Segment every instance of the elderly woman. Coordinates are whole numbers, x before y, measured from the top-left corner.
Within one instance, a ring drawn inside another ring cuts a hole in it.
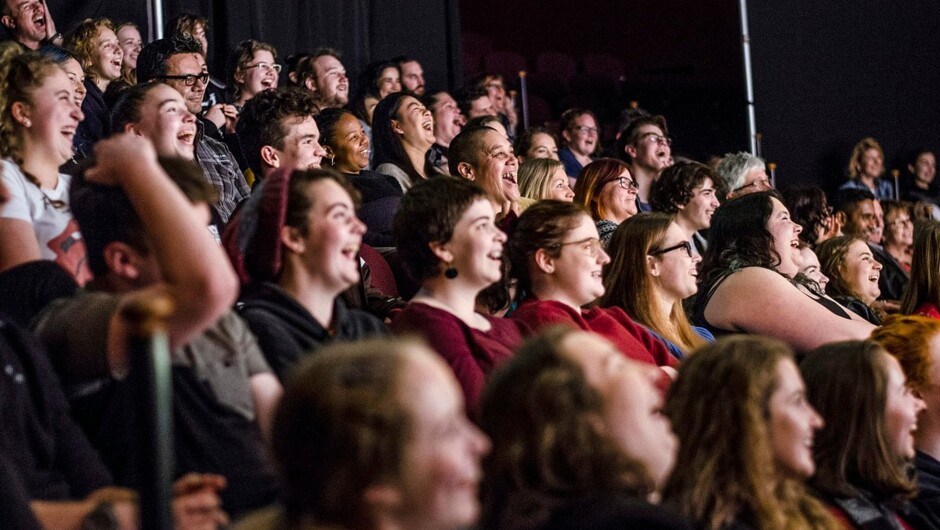
[[[816,248],[821,266],[821,272],[830,279],[826,287],[827,293],[841,304],[875,325],[880,324],[880,318],[871,306],[880,295],[879,280],[882,266],[875,258],[869,246],[864,239],[848,236],[840,236],[825,241]]]
[[[791,220],[785,206],[770,192],[758,192],[731,200],[718,209],[712,219],[709,248],[700,267],[700,293],[695,302],[694,321],[710,330],[716,336],[729,333],[747,333],[767,335],[782,340],[795,350],[806,351],[825,343],[837,340],[867,337],[873,326],[837,304],[830,306],[812,298],[790,281],[799,271],[798,236],[802,228]]]
[[[809,496],[803,482],[814,474],[816,468],[812,450],[815,433],[824,426],[823,418],[805,401],[806,390],[791,350],[781,342],[767,338],[740,336],[722,339],[697,351],[685,361],[669,393],[665,408],[680,441],[675,469],[666,485],[664,496],[671,501],[702,530],[806,528],[836,530],[842,528],[821,503]]]
[[[841,185],[841,189],[850,188],[867,190],[873,194],[876,200],[889,199],[895,198],[894,186],[890,181],[881,179],[885,171],[884,160],[884,153],[879,143],[873,138],[867,137],[858,142],[853,148],[847,168],[848,181]]]
[[[560,161],[549,158],[533,158],[522,163],[519,169],[518,178],[521,197],[535,201],[549,199],[571,202],[574,198],[574,193],[570,187],[568,178]]]
[[[600,307],[619,307],[626,311],[631,318],[644,326],[664,343],[674,356],[681,359],[689,352],[715,339],[707,329],[690,325],[683,307],[683,301],[697,293],[697,265],[702,259],[693,253],[685,234],[671,215],[660,213],[642,213],[627,220],[618,227],[611,241],[611,261],[604,268],[604,294],[599,301]]]
[[[660,488],[673,466],[676,442],[667,419],[659,412],[663,399],[654,384],[658,376],[653,368],[625,359],[612,344],[591,333],[555,328],[525,344],[488,382],[482,401],[481,425],[493,440],[493,452],[484,462],[486,482],[483,527],[501,530],[536,530],[583,528],[688,528],[688,523],[668,510],[649,504],[646,497]]]
[[[596,225],[603,247],[607,248],[614,231],[620,223],[637,213],[638,209],[637,196],[637,185],[626,163],[612,158],[603,158],[590,163],[581,170],[574,188],[575,196],[574,201],[589,211]]]
[[[428,160],[428,152],[435,141],[433,119],[430,111],[415,97],[402,92],[396,92],[390,94],[379,102],[373,113],[372,130],[372,141],[375,149],[373,164],[377,172],[395,177],[404,192],[417,183],[435,174]]]
[[[466,180],[453,177],[441,176],[417,184],[402,199],[394,224],[398,255],[412,277],[421,284],[420,290],[392,323],[392,331],[398,334],[418,334],[443,356],[455,373],[463,389],[469,411],[475,414],[485,378],[496,366],[512,355],[512,350],[522,342],[522,329],[516,321],[487,316],[476,311],[475,301],[480,291],[501,280],[503,247],[507,236],[496,226],[494,208],[482,189]]]
[[[813,442],[816,475],[809,481],[813,489],[830,507],[846,528],[913,528],[898,509],[915,494],[916,486],[909,470],[909,463],[915,456],[914,432],[917,425],[917,416],[925,407],[924,402],[911,392],[899,363],[874,341],[847,341],[825,345],[809,353],[800,365],[809,402],[827,421]]]

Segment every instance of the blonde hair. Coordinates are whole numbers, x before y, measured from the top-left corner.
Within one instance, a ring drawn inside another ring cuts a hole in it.
[[[10,41],[0,43],[0,110],[0,156],[10,158],[18,165],[22,165],[22,125],[14,119],[12,108],[15,103],[33,104],[33,94],[56,69],[63,71],[52,59],[32,52],[25,52],[17,42]]]
[[[857,143],[854,147],[850,157],[847,169],[847,175],[850,180],[856,180],[860,177],[865,153],[871,149],[876,149],[882,157],[882,163],[884,163],[884,152],[880,145],[874,138],[866,137]],[[885,170],[883,166],[882,171]]]
[[[564,166],[561,162],[553,159],[541,158],[527,159],[520,165],[518,173],[518,182],[521,196],[535,200],[539,200],[551,198],[551,180],[553,175],[559,168],[563,170]]]
[[[105,18],[98,19],[86,19],[70,33],[66,37],[62,45],[71,51],[77,56],[86,75],[93,83],[97,83],[99,73],[92,68],[97,51],[95,40],[98,36],[102,27],[115,31],[115,27],[109,19]]]

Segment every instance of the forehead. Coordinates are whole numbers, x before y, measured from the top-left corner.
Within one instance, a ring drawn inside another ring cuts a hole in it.
[[[202,72],[206,65],[205,61],[200,54],[192,53],[182,53],[170,56],[167,60],[167,71],[169,75],[177,75],[198,74]]]
[[[714,184],[713,180],[709,177],[705,177],[699,184],[693,187],[693,189],[714,189]]]
[[[102,25],[97,26],[96,40],[100,42],[100,41],[111,40],[117,40],[117,36],[112,29],[106,26]]]
[[[309,116],[299,116],[296,115],[283,118],[281,122],[287,136],[319,135],[319,129],[313,117]]]
[[[383,69],[380,75],[382,77],[398,77],[399,73],[398,67],[390,66]]]
[[[154,109],[167,100],[172,100],[180,103],[184,103],[182,96],[178,91],[167,85],[163,84],[158,84],[152,89],[146,95],[142,109]]]
[[[257,61],[273,62],[273,55],[270,51],[261,49],[262,50],[256,50],[253,55],[252,58]]]
[[[456,102],[453,97],[446,93],[443,93],[436,96],[435,101],[434,108],[437,109],[456,106]]]
[[[319,209],[328,208],[334,204],[341,203],[351,206],[353,201],[344,188],[331,178],[323,178],[308,185],[307,190],[307,195],[310,198],[314,208]]]
[[[422,71],[422,67],[418,61],[408,61],[410,62],[402,63],[400,66],[403,71],[410,74],[419,73]]]
[[[654,124],[646,124],[639,127],[637,132],[638,136],[642,136],[647,134],[652,133],[663,135],[662,129],[658,126]]]
[[[506,137],[495,130],[490,130],[485,133],[482,144],[485,155],[491,153],[501,147],[505,149],[511,147]]]
[[[538,133],[532,136],[532,144],[537,145],[542,145],[555,144],[553,137],[547,134],[543,133]]]
[[[578,126],[588,124],[594,124],[595,122],[594,117],[589,114],[580,114],[574,121],[574,125]]]
[[[140,39],[140,33],[136,27],[130,26],[125,26],[120,28],[117,34],[121,39],[131,38],[135,38]]]
[[[471,221],[483,217],[493,217],[495,213],[493,204],[488,200],[484,198],[477,198],[462,214],[458,222],[458,223]]]
[[[861,240],[854,240],[850,245],[847,250],[847,254],[854,255],[859,255],[867,253],[870,254],[871,252],[869,248],[865,242]]]
[[[789,359],[782,359],[777,363],[776,372],[776,378],[777,392],[790,392],[802,389],[804,385],[798,369],[793,361]]]
[[[879,150],[875,148],[868,148],[864,153],[865,158],[870,157],[879,157],[882,155],[881,154]]]
[[[333,69],[342,69],[343,67],[342,63],[337,58],[330,55],[325,55],[317,58],[313,61],[313,65],[316,71],[323,72]]]
[[[70,57],[63,63],[59,66],[69,74],[74,74],[81,75],[84,73],[82,68],[79,62],[73,58]]]
[[[49,67],[47,71],[49,72],[39,89],[45,89],[54,91],[65,90],[71,90],[73,84],[65,70],[60,67]]]

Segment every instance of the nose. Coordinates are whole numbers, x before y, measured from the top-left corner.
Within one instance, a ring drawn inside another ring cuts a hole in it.
[[[501,230],[502,229],[496,228],[495,227],[494,240],[500,242],[500,243],[504,243],[508,240],[506,233]]]
[[[323,146],[318,143],[315,144],[314,152],[315,156],[317,156],[321,158],[327,155],[326,149]]]
[[[824,420],[818,412],[814,408],[810,407],[812,415],[811,422],[811,426],[816,430],[823,428],[825,424]]]
[[[492,445],[488,436],[474,424],[467,422],[469,426],[471,444],[474,451],[479,457],[487,454],[490,452]]]
[[[872,268],[877,271],[879,271],[883,269],[883,265],[879,262],[877,260],[873,260]]]
[[[794,229],[794,234],[797,235],[801,233],[802,231],[802,226],[796,223],[793,223]]]
[[[702,255],[693,253],[691,257],[693,264],[697,264],[701,262],[702,260]]]
[[[597,263],[602,265],[606,265],[611,261],[610,257],[602,247],[598,251]]]
[[[70,116],[74,118],[81,123],[85,116],[82,110],[80,105],[77,101],[73,99],[72,104],[73,102],[73,109]]]
[[[361,235],[367,231],[367,228],[363,221],[361,221],[357,216],[353,216],[353,229],[354,233]]]

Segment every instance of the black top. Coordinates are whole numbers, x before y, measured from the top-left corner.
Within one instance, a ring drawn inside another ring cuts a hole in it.
[[[851,296],[834,296],[833,298],[842,305],[851,311],[857,314],[872,324],[877,326],[882,324],[878,316],[872,309],[872,308],[859,299]]]
[[[84,117],[76,129],[73,144],[73,150],[78,158],[88,158],[92,156],[94,143],[110,135],[110,125],[109,110],[105,102],[103,93],[91,79],[87,78],[84,83],[87,92],[81,107]]]
[[[883,267],[880,273],[878,283],[880,291],[879,299],[897,301],[901,299],[904,291],[909,281],[909,273],[905,271],[899,262],[885,250],[883,246],[868,244],[874,257]]]
[[[374,316],[363,311],[347,308],[341,299],[336,299],[334,303],[332,330],[326,329],[299,303],[288,293],[275,284],[266,282],[255,287],[245,294],[236,307],[236,311],[243,317],[256,337],[265,357],[275,374],[283,381],[295,364],[305,355],[334,340],[352,340],[387,334],[387,329],[383,322]]]
[[[911,502],[910,511],[906,518],[917,528],[930,529],[940,528],[940,461],[925,453],[917,450],[914,462],[916,470],[918,494]]]
[[[361,202],[359,210],[359,217],[367,225],[367,231],[363,238],[364,243],[374,247],[395,247],[393,232],[393,220],[403,193],[400,185],[394,177],[368,170],[363,170],[358,174],[343,173],[360,194]]]
[[[33,319],[43,310],[48,303],[57,298],[71,296],[77,291],[78,285],[70,274],[55,262],[48,260],[38,260],[21,264],[0,273],[0,313],[25,328],[29,328]]]

